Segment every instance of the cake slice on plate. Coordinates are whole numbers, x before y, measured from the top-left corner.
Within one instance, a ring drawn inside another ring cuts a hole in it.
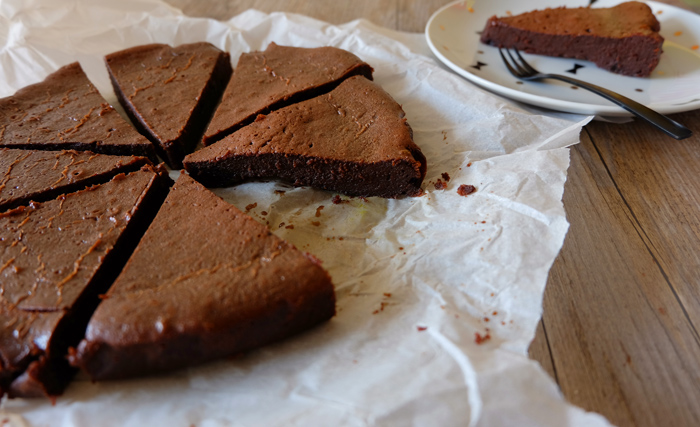
[[[159,155],[173,168],[182,168],[182,158],[193,149],[200,140],[229,80],[232,70],[229,54],[206,42],[201,42],[173,47],[163,44],[153,44],[134,47],[107,55],[105,60],[114,89],[121,104],[139,131],[154,144]]]
[[[329,276],[316,261],[270,233],[268,229],[223,200],[183,173],[178,180],[134,253],[91,319],[84,339],[71,355],[71,364],[81,367],[93,380],[129,377],[176,369],[249,350],[300,332],[332,317],[335,312],[334,289]]]
[[[2,148],[0,152],[0,186],[0,212],[22,205],[26,205],[29,201],[41,202],[53,199],[59,195],[79,190],[88,186],[105,182],[118,174],[136,171],[149,162],[148,158],[132,156],[111,156],[79,151],[47,151],[25,150]]]
[[[412,140],[412,131],[405,118],[401,106],[387,93],[377,85],[361,76],[355,76],[346,80],[330,93],[282,108],[265,116],[259,115],[255,122],[214,144],[187,156],[184,162],[185,168],[197,180],[208,186],[218,187],[232,185],[246,180],[274,178],[288,181],[296,185],[305,185],[354,196],[398,197],[404,195],[414,196],[421,194],[421,186],[426,170],[426,161],[420,149]]]
[[[12,96],[0,99],[0,147],[39,150],[66,150],[70,149],[116,155],[133,155],[146,157],[157,163],[156,153],[151,143],[143,137],[114,110],[87,78],[80,65],[76,62],[65,66],[48,76],[44,81],[26,87],[18,91]]]
[[[659,34],[660,24],[649,7],[643,3],[632,1],[609,8],[592,8],[588,7],[572,8],[554,8],[534,11],[514,16],[504,17],[490,17],[481,35],[481,42],[499,47],[516,48],[525,52],[550,56],[571,58],[592,61],[599,67],[612,72],[630,76],[648,77],[658,64],[662,51],[663,37]]]
[[[349,76],[360,75],[372,80],[372,68],[353,54],[344,50],[332,47],[306,48],[288,47],[271,43],[264,52],[245,53],[241,56],[221,102],[207,130],[203,141],[204,145],[210,145],[251,122],[260,114],[266,114],[281,107],[313,97],[329,91]]]
[[[62,196],[55,200],[14,209],[0,215],[0,336],[0,391],[14,397],[56,396],[62,393],[75,371],[67,364],[67,347],[77,345],[84,333],[87,323],[99,300],[98,295],[106,291],[128,258],[166,195],[170,180],[161,169],[144,166],[143,170],[115,176],[110,182]]]

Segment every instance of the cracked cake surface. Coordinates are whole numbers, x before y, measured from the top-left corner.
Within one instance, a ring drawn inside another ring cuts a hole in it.
[[[135,171],[150,162],[145,157],[131,156],[111,156],[71,150],[65,151],[43,151],[0,148],[0,211],[2,211],[26,204],[30,201],[41,202],[53,199],[59,195],[78,190],[87,186],[108,181],[111,177],[120,173]]]
[[[214,144],[187,156],[184,162],[185,168],[197,180],[208,186],[226,186],[252,179],[278,178],[299,185],[305,185],[355,196],[397,197],[404,195],[414,196],[421,193],[420,186],[426,173],[426,161],[419,147],[413,142],[411,129],[399,104],[379,86],[361,76],[355,76],[346,80],[328,94],[288,106],[264,116],[258,116],[256,121]]]
[[[0,147],[42,150],[86,150],[103,154],[122,155],[134,155],[147,157],[154,162],[158,161],[152,144],[123,119],[119,114],[102,96],[84,73],[78,62],[65,66],[46,77],[44,81],[26,87],[18,91],[12,96],[0,99]]]
[[[121,104],[138,130],[153,143],[159,155],[173,168],[181,168],[182,158],[193,149],[200,140],[221,97],[232,72],[229,54],[206,42],[201,42],[172,47],[165,44],[153,44],[137,46],[107,55],[105,60],[113,87]]]
[[[307,99],[329,91],[345,79],[354,75],[362,75],[372,80],[372,68],[352,53],[333,47],[303,48],[277,45],[272,41],[265,51],[242,54],[227,88],[203,139],[204,145],[210,145],[251,122],[260,114],[264,114],[287,105]]]
[[[71,356],[71,363],[82,368],[93,379],[123,378],[180,368],[249,350],[297,333],[332,317],[335,312],[334,290],[329,276],[312,257],[305,255],[233,206],[222,200],[183,172],[134,253],[90,321],[85,338]]]
[[[142,170],[125,175],[120,173],[109,182],[65,195],[50,201],[17,208],[0,214],[0,297],[0,388],[12,397],[29,397],[60,394],[73,374],[65,359],[69,345],[76,345],[83,333],[88,319],[98,302],[97,294],[105,292],[137,242],[140,235],[165,195],[169,180],[162,171],[145,165]]]

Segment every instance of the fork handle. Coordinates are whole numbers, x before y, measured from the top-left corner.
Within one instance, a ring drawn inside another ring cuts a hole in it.
[[[692,131],[679,123],[635,101],[624,96],[599,86],[576,79],[561,75],[555,74],[545,74],[544,77],[558,80],[573,84],[597,94],[620,106],[626,110],[647,121],[671,136],[678,140],[687,138],[692,135]]]

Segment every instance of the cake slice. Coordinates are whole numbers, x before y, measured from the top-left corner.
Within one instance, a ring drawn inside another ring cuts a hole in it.
[[[251,179],[277,178],[299,185],[307,185],[352,196],[379,196],[384,197],[413,196],[421,194],[421,186],[426,170],[426,161],[419,147],[413,142],[411,129],[399,104],[377,85],[361,76],[355,76],[346,80],[330,93],[280,109],[265,116],[258,116],[255,122],[214,144],[187,156],[183,164],[191,176],[207,186],[216,187],[227,186]]]
[[[334,289],[328,275],[314,258],[303,254],[288,243],[271,234],[268,229],[218,197],[183,172],[136,250],[89,322],[85,338],[71,355],[71,364],[80,367],[94,380],[130,377],[175,369],[246,351],[300,332],[332,317],[335,312]]]
[[[658,64],[662,50],[663,38],[659,33],[660,25],[647,4],[631,1],[609,8],[592,8],[588,7],[572,8],[556,8],[534,11],[510,17],[490,17],[481,35],[481,42],[499,47],[516,48],[525,52],[550,56],[571,58],[592,61],[599,67],[612,72],[630,76],[648,77]]]
[[[372,68],[352,53],[334,47],[304,48],[288,47],[271,43],[265,51],[242,54],[220,104],[205,134],[203,145],[210,145],[253,121],[260,114],[266,114],[274,110],[330,91],[346,78],[355,75],[362,75],[372,80]]]
[[[139,131],[154,144],[159,155],[174,169],[182,168],[182,158],[193,149],[200,140],[230,78],[232,71],[229,55],[207,42],[201,42],[173,47],[163,44],[153,44],[134,47],[107,55],[105,60],[113,87],[121,104]]]
[[[44,81],[26,87],[18,91],[12,96],[0,99],[0,147],[40,150],[66,150],[70,149],[116,155],[133,155],[146,157],[157,163],[156,153],[151,143],[141,135],[118,114],[100,94],[84,73],[78,62],[65,66],[48,76]]]
[[[56,396],[62,392],[76,370],[67,365],[67,347],[77,345],[84,333],[86,325],[99,300],[98,295],[106,291],[128,258],[165,197],[170,180],[164,172],[145,165],[141,171],[117,175],[110,182],[65,195],[45,203],[16,208],[0,215],[0,325],[0,391],[14,397]]]
[[[88,186],[105,182],[117,174],[136,171],[149,162],[148,158],[132,156],[109,156],[89,152],[67,151],[52,152],[48,151],[24,150],[1,148],[0,153],[0,173],[5,175],[0,176],[0,212],[22,205],[26,205],[29,201],[41,202],[53,199],[59,195],[79,190]]]

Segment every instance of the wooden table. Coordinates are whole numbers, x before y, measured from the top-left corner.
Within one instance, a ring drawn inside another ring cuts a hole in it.
[[[588,410],[604,414],[612,423],[622,426],[700,426],[700,219],[700,114],[700,110],[671,116],[694,131],[694,137],[676,142],[642,121],[614,124],[595,121],[586,126],[581,135],[581,143],[571,149],[571,163],[563,200],[571,227],[562,250],[550,273],[544,298],[544,314],[530,352],[554,378],[569,401]],[[395,30],[422,32],[431,14],[450,0],[357,0],[350,2],[299,0],[167,0],[188,15],[226,20],[252,7],[265,12],[282,11],[300,13],[335,24],[362,18]],[[700,6],[687,7],[678,1],[667,2],[700,13]]]

